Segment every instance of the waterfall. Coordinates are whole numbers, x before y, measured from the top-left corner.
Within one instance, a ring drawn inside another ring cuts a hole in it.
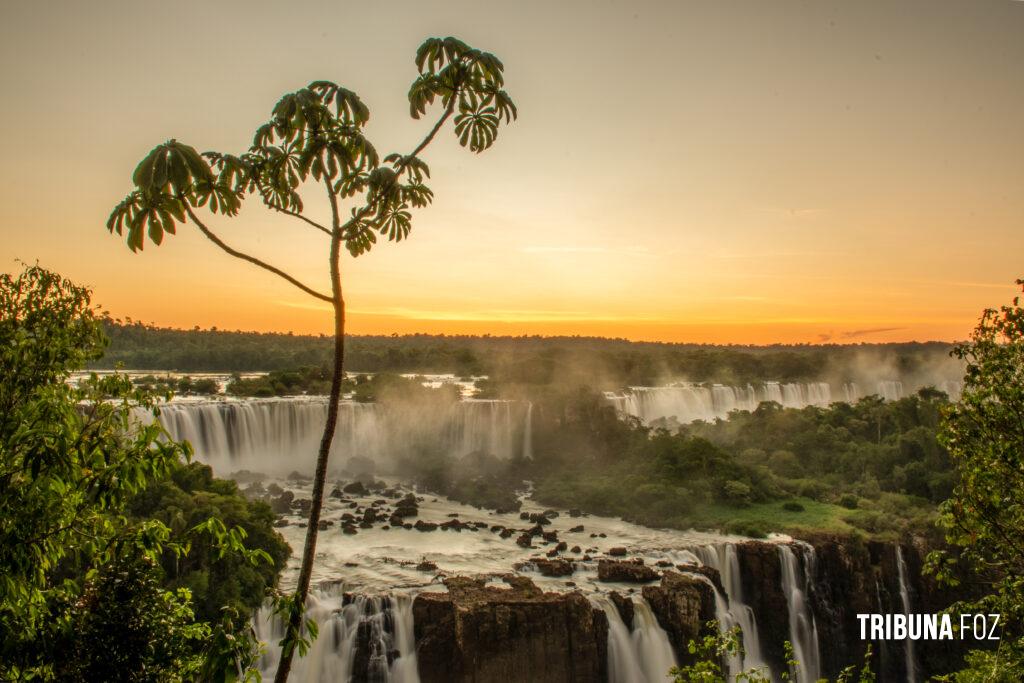
[[[677,664],[668,636],[658,623],[646,600],[638,596],[632,596],[634,614],[632,631],[626,626],[616,606],[606,594],[595,594],[590,596],[591,602],[605,613],[608,619],[608,683],[657,683],[668,679],[670,669]]]
[[[723,597],[715,584],[702,574],[693,574],[711,585],[714,590],[716,606],[716,616],[721,631],[725,632],[738,625],[741,629],[744,653],[742,657],[732,658],[727,665],[731,676],[753,668],[767,672],[767,666],[763,658],[755,616],[753,609],[743,601],[742,581],[737,553],[734,545],[730,543],[713,546],[702,546],[694,549],[702,565],[710,567],[718,571],[721,583],[726,595]]]
[[[331,683],[355,679],[384,683],[419,683],[413,631],[412,597],[405,594],[386,596],[357,596],[347,599],[335,589],[310,592],[306,616],[318,624],[319,634],[306,656],[295,659],[289,680],[295,683]],[[265,653],[260,663],[260,670],[266,679],[273,677],[280,657],[280,640],[284,634],[284,624],[272,614],[269,606],[264,606],[254,618],[255,635],[265,644]]]
[[[912,613],[912,608],[910,596],[910,585],[907,566],[904,559],[901,546],[897,544],[896,549],[899,583],[899,589],[903,612],[909,618]],[[915,683],[918,679],[913,639],[909,638],[904,639],[905,647],[905,662],[907,679],[908,683]]]
[[[189,440],[199,460],[211,465],[218,474],[226,475],[242,468],[283,476],[294,470],[312,474],[327,410],[327,400],[320,398],[287,398],[201,401],[172,401],[161,406],[159,420],[173,440]],[[332,447],[333,464],[339,468],[345,464],[343,458],[358,457],[377,462],[402,453],[409,443],[429,441],[459,457],[474,452],[483,452],[507,460],[519,453],[532,455],[531,404],[507,401],[470,399],[455,403],[445,412],[413,418],[401,413],[393,414],[379,404],[344,401],[339,405],[339,421]],[[139,419],[148,419],[140,410]]]
[[[807,589],[813,573],[813,547],[805,547],[807,555],[806,571],[802,572],[797,555],[789,545],[778,545],[780,557],[782,588],[788,603],[790,638],[798,664],[796,674],[798,683],[807,683],[817,681],[819,677],[819,645],[816,624],[807,601]]]
[[[528,402],[527,404],[524,428],[522,456],[524,460],[532,460],[533,456],[532,414],[533,408],[533,402]]]

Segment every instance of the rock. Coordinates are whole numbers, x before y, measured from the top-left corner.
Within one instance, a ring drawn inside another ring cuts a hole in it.
[[[517,563],[514,567],[518,570],[529,569],[531,565],[537,569],[542,575],[550,577],[558,577],[571,575],[575,570],[575,566],[572,562],[562,559],[550,559],[534,558],[526,562]]]
[[[498,533],[506,528],[501,525],[492,525],[489,530],[493,533]]]
[[[446,530],[451,530],[459,532],[463,531],[464,525],[460,520],[456,519],[452,519],[439,525],[441,529]]]
[[[674,566],[672,562],[668,560],[660,560],[655,563],[660,568],[670,568]]]
[[[318,523],[318,530],[322,531],[326,531],[330,526],[333,526],[334,522],[326,520],[320,520]]]
[[[232,473],[228,478],[240,484],[253,483],[260,483],[268,477],[264,474],[259,472],[255,472],[243,469]]]
[[[573,508],[569,510],[569,516],[573,518],[577,518],[581,516],[582,514],[581,510],[576,508]]]
[[[362,482],[357,480],[348,484],[343,487],[342,491],[347,494],[356,495],[368,495],[369,491]]]
[[[626,548],[622,547],[611,547],[607,552],[608,555],[614,557],[619,557],[626,556],[627,552]]]
[[[551,509],[549,509],[544,511],[543,515],[547,518],[552,519],[556,518],[560,515],[558,511]]]
[[[659,579],[659,573],[654,569],[645,565],[641,562],[630,561],[598,560],[598,578],[600,581],[644,583]]]
[[[438,567],[436,563],[424,560],[416,565],[416,570],[423,572],[432,572],[437,571]]]
[[[292,503],[294,499],[294,493],[290,491],[283,491],[275,498],[271,499],[270,504],[271,508],[274,513],[279,515],[288,513],[291,511]]]
[[[516,532],[512,529],[508,528],[503,528],[499,534],[500,538],[506,539],[512,536]]]
[[[292,471],[287,478],[289,481],[304,482],[308,482],[312,480],[311,476],[296,471]]]
[[[559,552],[557,549],[550,549],[545,555],[549,558],[553,558],[557,556]]]
[[[660,585],[643,586],[642,594],[662,627],[666,631],[681,663],[693,663],[693,656],[687,652],[687,644],[692,640],[704,634],[707,623],[715,618],[715,598],[713,589],[706,583],[696,578],[668,570],[663,576]],[[788,634],[788,630],[779,632]]]
[[[447,578],[448,593],[425,592],[418,595],[413,604],[418,667],[422,683],[491,683],[525,681],[536,683],[595,682],[607,680],[607,620],[604,612],[594,609],[580,593],[543,593],[526,577],[507,576],[508,589],[487,587],[484,580],[462,577]]]
[[[365,529],[369,529],[373,527],[372,523],[364,520],[359,523],[359,527]]]
[[[267,487],[267,493],[273,496],[278,496],[285,492],[276,482],[271,482]]]
[[[558,541],[558,537],[557,532],[553,531],[549,532],[543,532],[541,535],[544,541],[551,543]]]
[[[606,533],[602,532],[600,533],[598,533],[598,537],[602,538],[606,538],[607,537]]]
[[[376,508],[370,507],[365,510],[363,516],[363,522],[371,523],[383,518],[379,513]]]
[[[570,552],[578,554],[578,553],[582,552],[581,547],[577,545],[574,545],[570,550]]]
[[[583,525],[579,525],[571,528],[569,530],[570,533],[579,533],[584,532],[584,527]]]
[[[278,518],[273,525],[276,528],[280,528],[288,526],[289,524],[288,520],[284,518]]]
[[[567,550],[568,547],[566,542],[562,541],[557,544],[557,545],[555,549],[558,551],[563,551]]]
[[[634,602],[629,598],[616,591],[609,593],[609,597],[615,606],[621,618],[626,625],[627,629],[632,630],[634,625]]]
[[[516,539],[517,546],[518,545],[525,548],[532,548],[532,537],[529,533],[524,533]]]
[[[425,522],[422,520],[418,520],[414,525],[414,529],[423,532],[435,531],[438,527],[437,523]]]
[[[392,513],[391,517],[401,519],[407,517],[418,517],[418,508],[415,503],[411,504],[401,501]]]
[[[354,525],[350,524],[344,524],[342,527],[342,532],[347,535],[354,535],[358,533],[358,529]]]
[[[519,516],[521,520],[529,520],[530,518],[530,513],[526,512],[521,512]]]
[[[332,499],[343,499],[344,495],[342,491],[337,487],[333,488],[328,497]]]

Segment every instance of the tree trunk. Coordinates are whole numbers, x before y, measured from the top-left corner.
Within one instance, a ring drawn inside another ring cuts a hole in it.
[[[314,561],[330,450],[336,429],[343,377],[344,355],[345,304],[342,294],[340,268],[340,232],[336,226],[331,246],[331,273],[335,326],[335,346],[333,374],[326,421],[318,454],[311,505],[300,573],[293,599],[293,608],[289,614],[282,655],[275,677],[275,683],[287,683],[296,643],[300,634]]]

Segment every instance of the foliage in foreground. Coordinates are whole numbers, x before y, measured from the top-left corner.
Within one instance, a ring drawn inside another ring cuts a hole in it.
[[[0,648],[0,679],[182,681],[201,677],[214,680],[234,679],[252,660],[253,641],[234,631],[238,620],[219,620],[215,625],[195,618],[189,589],[168,590],[158,563],[165,557],[187,561],[193,544],[253,565],[272,559],[264,550],[245,545],[245,529],[225,527],[216,517],[177,530],[150,518],[133,516],[128,508],[131,501],[182,468],[190,453],[187,446],[166,440],[160,427],[137,418],[155,410],[153,399],[122,376],[98,377],[74,387],[67,382],[70,373],[101,354],[105,342],[87,291],[40,267],[29,267],[20,276],[0,275],[0,496]],[[209,642],[225,646],[211,652]]]
[[[726,632],[720,632],[716,620],[707,623],[706,635],[688,642],[688,651],[693,660],[691,664],[672,668],[670,674],[676,683],[771,683],[772,679],[767,670],[754,668],[733,672],[728,672],[725,662],[741,660],[743,653],[741,628],[737,626]],[[858,670],[856,666],[849,666],[840,673],[835,683],[872,683],[876,680],[870,665],[872,649],[868,646],[862,667]],[[780,678],[784,681],[797,680],[795,672],[799,662],[795,659],[791,643],[787,640],[784,644],[786,660],[789,670],[782,673]]]
[[[942,579],[956,586],[955,559],[969,568],[970,576],[985,587],[987,595],[977,602],[956,604],[949,609],[959,612],[1001,613],[1002,632],[998,647],[993,651],[974,651],[968,658],[968,667],[947,679],[965,683],[977,681],[1024,681],[1024,473],[1024,311],[1017,296],[1010,305],[985,311],[970,340],[956,348],[955,353],[968,364],[961,402],[948,408],[942,428],[942,437],[950,453],[958,480],[950,499],[942,505],[940,522],[958,558],[935,552],[929,559],[930,568]]]

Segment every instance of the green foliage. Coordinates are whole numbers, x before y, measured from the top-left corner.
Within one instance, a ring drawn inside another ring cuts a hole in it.
[[[739,658],[743,653],[741,629],[737,626],[724,633],[719,631],[717,622],[712,621],[706,625],[704,636],[690,641],[686,648],[692,659],[691,664],[672,668],[669,673],[675,683],[770,683],[772,679],[767,669],[751,669],[727,674],[725,661]],[[861,669],[851,666],[844,669],[836,679],[836,683],[875,683],[875,677],[870,667],[872,650],[869,644]],[[786,640],[784,644],[785,658],[789,670],[781,673],[780,680],[785,681],[797,680],[794,672],[799,663],[795,658],[792,644]],[[823,683],[827,683],[826,679],[820,679]]]
[[[175,562],[188,561],[190,548],[211,534],[192,528],[179,533],[158,520],[130,515],[130,504],[176,471],[188,470],[180,463],[191,455],[186,445],[168,441],[160,427],[138,417],[159,410],[152,397],[121,376],[93,377],[76,387],[67,382],[70,373],[101,353],[105,340],[87,291],[53,273],[32,266],[16,277],[0,275],[0,507],[5,512],[0,518],[0,678],[104,680],[193,680],[192,673],[216,660],[237,671],[239,661],[251,659],[254,641],[235,637],[231,649],[212,651],[205,641],[225,643],[225,628],[195,621],[187,589],[168,591],[158,564],[161,558]],[[220,525],[206,545],[224,560],[263,561],[262,550],[241,547],[241,531]]]
[[[290,549],[273,527],[275,517],[267,503],[247,501],[239,492],[236,482],[214,478],[209,467],[198,463],[176,464],[167,477],[151,484],[129,501],[128,510],[135,519],[156,519],[169,528],[171,541],[190,542],[188,555],[163,554],[161,561],[167,587],[189,589],[198,619],[213,623],[219,621],[225,608],[232,610],[238,627],[245,624],[273,587],[290,554]]]
[[[965,566],[976,581],[986,587],[987,595],[977,602],[952,606],[956,611],[979,611],[1001,613],[1004,626],[997,651],[990,653],[975,653],[968,661],[968,668],[950,678],[957,681],[994,680],[1021,680],[1024,676],[1024,578],[1024,395],[1024,311],[1017,296],[1010,305],[985,311],[970,340],[955,349],[956,355],[968,362],[961,402],[946,409],[941,435],[955,467],[956,481],[951,498],[942,505],[941,521],[947,539],[956,551],[956,558],[935,552],[929,559],[929,568],[943,580],[956,584],[955,566]]]

